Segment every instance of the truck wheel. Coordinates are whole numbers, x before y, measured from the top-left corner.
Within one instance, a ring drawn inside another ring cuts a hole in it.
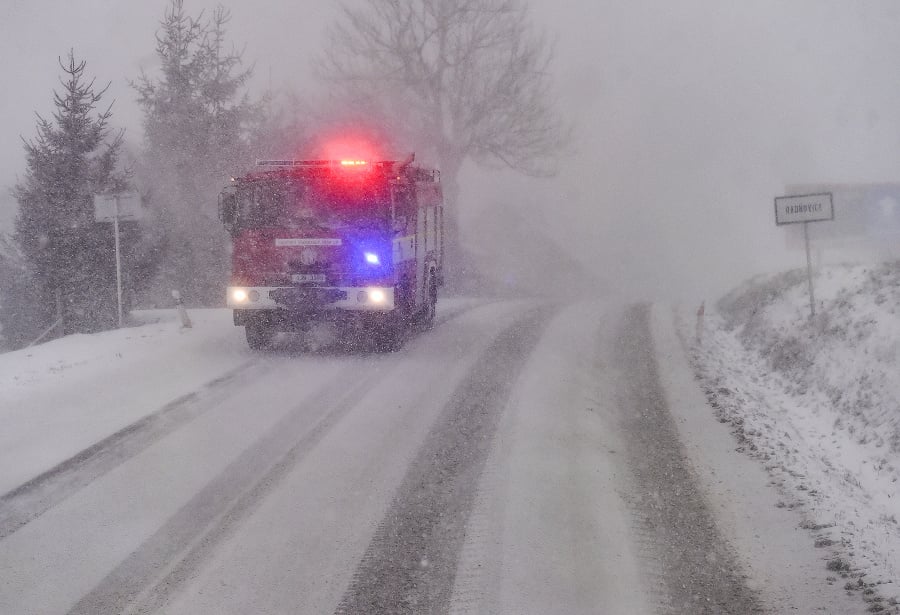
[[[274,331],[268,323],[252,322],[245,325],[245,330],[247,342],[251,350],[256,351],[261,351],[271,349],[274,336]]]

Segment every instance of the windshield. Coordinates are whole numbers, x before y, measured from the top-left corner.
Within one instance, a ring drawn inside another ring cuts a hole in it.
[[[334,183],[293,179],[256,180],[240,187],[237,192],[238,208],[238,226],[242,228],[287,228],[320,227],[335,229],[349,226],[380,228],[386,226],[390,215],[390,202],[386,190],[382,191],[368,184]]]

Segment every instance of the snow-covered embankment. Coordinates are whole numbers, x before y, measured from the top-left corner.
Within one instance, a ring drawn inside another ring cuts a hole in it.
[[[720,300],[715,313],[707,312],[701,346],[694,340],[693,358],[702,383],[720,421],[730,423],[741,448],[763,462],[785,497],[779,505],[800,510],[833,580],[851,591],[860,591],[876,611],[891,608],[900,592],[900,481],[900,263],[872,266],[845,266],[824,268],[816,277],[817,318],[810,320],[805,272],[795,271],[749,282]]]

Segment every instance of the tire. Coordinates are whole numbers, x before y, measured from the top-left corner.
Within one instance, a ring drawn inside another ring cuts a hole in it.
[[[275,331],[268,323],[252,322],[246,324],[245,329],[247,343],[251,350],[256,351],[263,351],[271,349]]]

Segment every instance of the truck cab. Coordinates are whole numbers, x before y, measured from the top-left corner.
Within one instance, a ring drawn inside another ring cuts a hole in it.
[[[439,286],[443,285],[443,204],[439,172],[412,165],[412,157],[406,161],[326,160],[270,160],[257,162],[257,171],[235,179],[220,193],[219,216],[232,238],[232,266],[226,301],[233,310],[235,325],[245,327],[248,344],[254,351],[269,348],[276,332],[301,332],[317,321],[328,320],[351,325],[382,349],[397,349],[413,322],[429,326],[434,320]]]

